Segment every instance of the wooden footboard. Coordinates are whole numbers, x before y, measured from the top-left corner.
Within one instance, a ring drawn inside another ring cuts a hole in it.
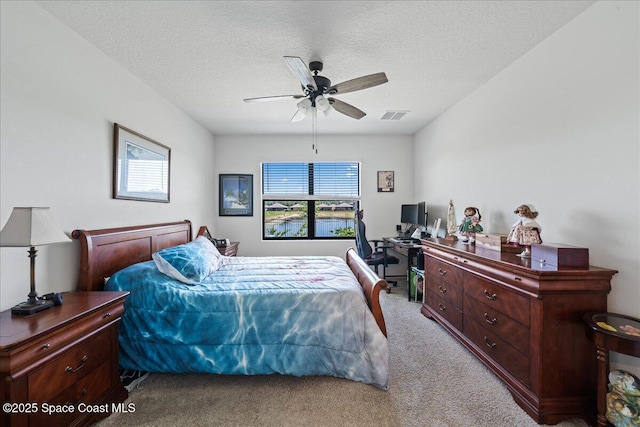
[[[350,247],[346,254],[346,262],[362,287],[369,307],[375,318],[378,325],[385,336],[387,336],[386,327],[379,299],[379,294],[382,289],[387,289],[388,285],[386,281],[379,278],[363,260],[359,257],[354,249]]]

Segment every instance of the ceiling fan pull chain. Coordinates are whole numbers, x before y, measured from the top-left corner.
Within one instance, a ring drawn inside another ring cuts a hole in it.
[[[314,105],[314,107],[312,107],[312,128],[313,140],[312,149],[316,149],[315,150],[316,155],[318,153],[317,134],[317,109]]]

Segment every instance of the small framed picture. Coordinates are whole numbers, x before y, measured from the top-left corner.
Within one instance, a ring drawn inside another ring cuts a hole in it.
[[[170,159],[171,149],[166,146],[132,130],[115,123],[114,130],[113,199],[123,199],[169,203],[170,165]]]
[[[219,174],[219,216],[253,216],[253,194],[252,185],[253,175],[242,174]]]
[[[379,192],[394,192],[394,171],[378,171],[377,186]]]

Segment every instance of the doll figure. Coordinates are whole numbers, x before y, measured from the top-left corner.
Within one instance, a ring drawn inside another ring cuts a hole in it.
[[[532,243],[542,243],[541,235],[541,227],[535,219],[539,215],[532,204],[522,204],[514,211],[519,217],[518,221],[513,225],[511,230],[507,237],[507,243],[523,247],[525,249],[518,256],[525,258],[530,258],[531,256],[530,248]]]
[[[455,208],[452,200],[450,198],[447,215],[447,233],[446,240],[457,240],[456,233],[458,228],[457,221],[455,215]]]
[[[475,233],[483,231],[483,227],[479,224],[481,217],[479,210],[475,207],[467,207],[464,211],[465,216],[462,223],[458,228],[459,233],[463,238],[463,242],[475,243]]]

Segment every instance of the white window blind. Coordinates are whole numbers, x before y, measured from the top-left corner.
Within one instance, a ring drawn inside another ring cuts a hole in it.
[[[264,199],[304,199],[325,200],[340,199],[357,200],[360,196],[360,179],[359,172],[360,166],[358,162],[320,162],[316,163],[262,163],[262,193]]]

